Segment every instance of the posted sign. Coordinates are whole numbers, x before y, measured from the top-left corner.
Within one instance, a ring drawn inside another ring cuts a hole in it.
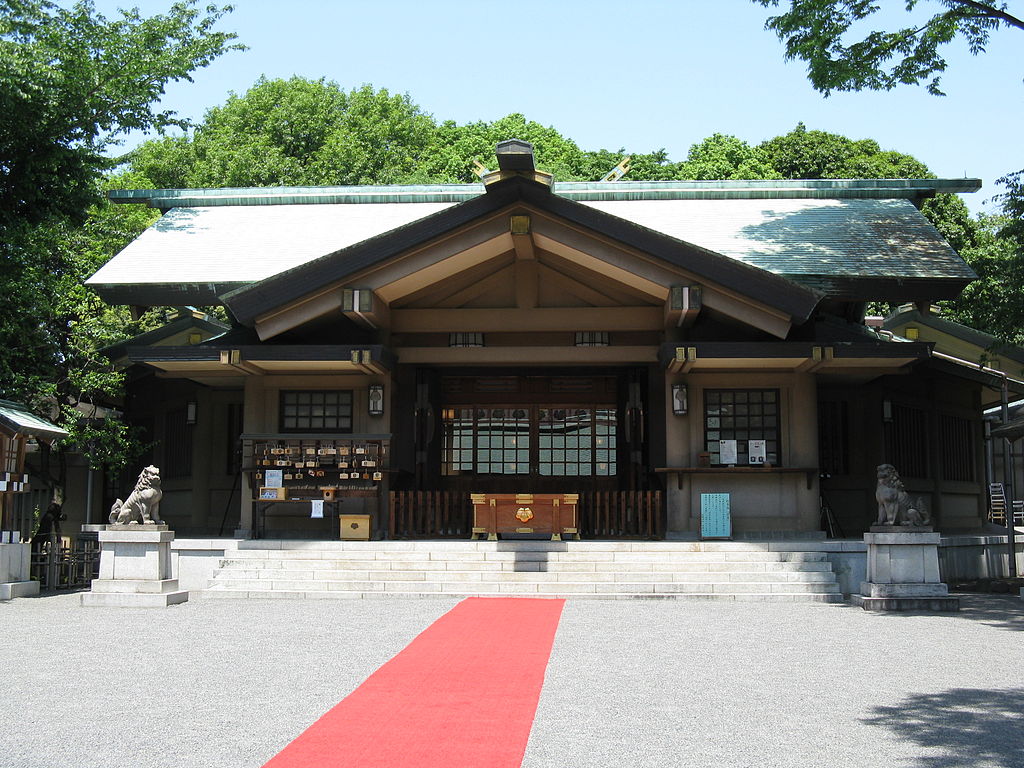
[[[701,539],[731,539],[731,526],[730,495],[726,493],[701,493]]]
[[[748,440],[748,463],[751,465],[763,465],[766,461],[766,440]]]

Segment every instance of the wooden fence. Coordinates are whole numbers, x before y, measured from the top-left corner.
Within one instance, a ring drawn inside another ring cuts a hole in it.
[[[579,528],[581,537],[591,539],[619,539],[628,538],[661,539],[665,534],[665,514],[662,491],[610,491],[580,493]],[[400,491],[390,493],[388,536],[393,539],[420,539],[469,538],[471,533],[473,510],[468,494],[444,491]]]

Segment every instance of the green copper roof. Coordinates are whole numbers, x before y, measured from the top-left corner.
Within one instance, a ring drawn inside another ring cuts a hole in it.
[[[49,442],[69,435],[66,431],[50,422],[35,416],[22,405],[11,401],[0,400],[0,429],[12,434],[21,434],[39,438]]]
[[[959,179],[779,180],[567,182],[556,182],[552,189],[556,195],[579,201],[757,199],[923,199],[939,193],[972,192],[981,188],[980,179]],[[484,194],[483,184],[440,184],[431,185],[269,187],[247,188],[197,189],[117,190],[109,192],[110,200],[120,203],[139,203],[162,209],[177,207],[250,206],[374,203],[452,203],[466,201]]]

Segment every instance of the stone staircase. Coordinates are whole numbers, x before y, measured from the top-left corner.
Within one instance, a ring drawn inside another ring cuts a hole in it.
[[[344,599],[348,598],[507,595],[604,599],[645,598],[744,601],[788,601],[843,602],[843,597],[825,552],[815,551],[812,542],[781,545],[777,542],[665,542],[427,541],[315,542],[258,540],[244,542],[221,561],[207,589],[196,595],[211,598]]]

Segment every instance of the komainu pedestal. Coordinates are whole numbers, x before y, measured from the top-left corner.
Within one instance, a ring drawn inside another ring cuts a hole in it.
[[[170,544],[175,534],[165,525],[151,524],[110,525],[98,533],[101,550],[99,578],[92,581],[91,591],[82,595],[82,605],[92,607],[163,607],[188,601],[188,590],[178,590],[178,580],[171,577],[171,559]]]
[[[864,537],[867,548],[867,579],[861,585],[861,595],[854,595],[851,600],[866,610],[887,611],[959,611],[959,598],[949,596],[947,585],[940,580],[937,550],[941,535],[926,527],[899,525],[875,525]]]

